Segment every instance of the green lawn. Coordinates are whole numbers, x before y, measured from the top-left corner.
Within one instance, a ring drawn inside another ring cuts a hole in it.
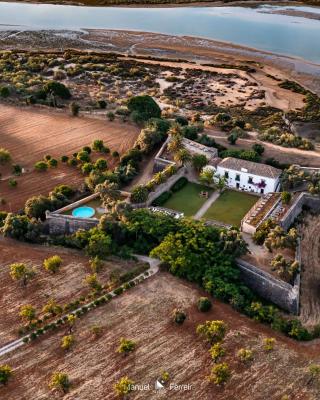
[[[203,197],[200,197],[200,191],[208,191],[210,196],[213,191],[204,186],[189,182],[189,183],[180,190],[178,192],[174,192],[171,197],[163,206],[163,207],[182,212],[184,213],[184,215],[189,217],[194,215],[200,208],[204,204],[207,199]]]
[[[242,219],[249,210],[256,202],[258,199],[258,197],[247,193],[230,190],[225,190],[219,197],[212,205],[209,209],[204,216],[204,218],[218,221],[239,227]]]

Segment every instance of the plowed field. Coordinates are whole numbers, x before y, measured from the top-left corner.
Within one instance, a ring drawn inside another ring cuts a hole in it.
[[[0,147],[4,147],[10,151],[14,164],[18,164],[25,168],[28,172],[16,178],[18,185],[15,189],[8,186],[8,178],[11,172],[11,168],[0,166],[0,172],[4,181],[0,181],[0,196],[8,202],[0,209],[16,211],[22,207],[27,199],[34,195],[46,194],[57,185],[62,183],[77,186],[83,182],[83,175],[74,167],[68,167],[59,162],[59,166],[42,173],[37,172],[33,170],[34,163],[40,160],[47,154],[58,159],[63,155],[69,156],[78,151],[84,146],[89,145],[96,139],[102,139],[111,151],[122,153],[129,149],[136,140],[139,130],[136,126],[115,121],[111,122],[106,120],[80,117],[73,117],[60,113],[31,109],[21,109],[0,105]],[[109,155],[109,168],[115,166],[116,161]]]

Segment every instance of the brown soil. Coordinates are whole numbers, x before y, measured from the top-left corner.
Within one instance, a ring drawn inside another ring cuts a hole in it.
[[[270,329],[238,314],[225,304],[215,302],[213,310],[205,314],[198,312],[194,304],[201,293],[196,287],[165,273],[161,273],[104,306],[88,314],[78,322],[75,331],[76,344],[70,352],[64,353],[60,348],[61,337],[66,333],[61,331],[18,350],[0,359],[0,364],[7,363],[13,367],[14,375],[9,384],[1,389],[2,400],[23,399],[46,399],[51,398],[48,382],[53,371],[64,371],[69,375],[72,385],[71,392],[63,397],[67,399],[88,400],[116,399],[111,386],[123,376],[127,376],[139,384],[150,384],[150,390],[133,392],[129,397],[133,399],[159,399],[246,400],[262,400],[266,399],[279,400],[286,394],[292,399],[307,400],[316,400],[318,387],[315,382],[311,382],[306,368],[316,356],[311,349],[278,335]],[[229,330],[224,344],[227,353],[223,361],[227,361],[232,371],[232,377],[225,387],[217,387],[205,380],[213,364],[208,353],[209,346],[195,334],[195,328],[198,324],[211,319],[223,320],[228,324]],[[193,385],[187,392],[168,390],[155,392],[153,388],[156,379],[164,369],[170,374],[170,383]],[[120,337],[136,340],[137,346],[136,352],[126,357],[115,353]],[[173,324],[170,320],[170,313],[177,306],[186,310],[188,314],[186,322],[180,327]],[[254,350],[254,360],[244,365],[239,362],[235,354],[239,349],[245,347]],[[262,340],[266,337],[275,337],[277,341],[274,351],[267,353],[262,349]],[[104,329],[101,338],[93,339],[89,328],[97,323]]]
[[[34,171],[33,167],[34,163],[42,159],[45,155],[49,154],[53,157],[58,159],[63,155],[71,156],[75,152],[79,151],[84,145],[90,145],[94,139],[102,139],[107,146],[113,151],[117,150],[120,154],[132,147],[139,133],[139,129],[134,125],[98,119],[81,117],[71,117],[63,113],[50,112],[39,109],[22,109],[0,105],[0,122],[1,146],[9,150],[13,159],[13,163],[18,164],[25,168],[28,172],[17,178],[18,184],[17,188],[10,188],[7,181],[0,182],[0,196],[8,202],[0,208],[9,211],[16,211],[24,205],[25,201],[33,195],[46,194],[58,184],[67,184],[76,187],[83,183],[83,176],[76,167],[69,167],[60,163],[58,168],[54,168],[42,173]],[[11,173],[9,168],[0,167],[3,179]],[[109,167],[113,168],[116,164],[115,158],[107,156]]]
[[[47,303],[49,299],[53,299],[61,306],[77,299],[81,296],[88,294],[89,290],[83,281],[87,274],[92,273],[89,266],[89,258],[80,251],[55,247],[36,246],[1,238],[0,241],[0,300],[1,308],[6,311],[0,321],[0,346],[4,345],[8,342],[17,338],[18,329],[23,325],[19,316],[20,306],[30,304],[40,313],[43,306]],[[22,262],[34,267],[36,274],[34,278],[24,287],[18,282],[12,280],[9,274],[10,269],[9,265],[15,262]],[[103,284],[107,283],[111,272],[128,270],[133,267],[136,263],[123,261],[118,259],[106,261],[102,270],[98,274],[99,279]],[[54,255],[59,255],[63,261],[60,271],[53,275],[44,270],[42,266],[43,260]]]
[[[310,215],[304,220],[304,224],[302,230],[301,252],[302,262],[301,289],[300,302],[301,306],[300,317],[304,324],[313,325],[320,323],[320,295],[319,297],[320,289],[320,216],[314,216]]]

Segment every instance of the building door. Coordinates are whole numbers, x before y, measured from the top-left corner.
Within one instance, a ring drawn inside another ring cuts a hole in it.
[[[237,181],[236,186],[236,188],[239,189],[240,185]]]
[[[261,189],[260,192],[262,194],[264,194],[264,189]]]

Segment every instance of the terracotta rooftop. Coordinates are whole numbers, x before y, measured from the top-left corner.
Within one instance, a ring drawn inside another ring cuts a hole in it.
[[[281,174],[281,170],[271,166],[264,164],[235,158],[231,157],[227,157],[221,161],[218,165],[220,167],[237,171],[244,172],[255,175],[270,178],[278,178]]]

